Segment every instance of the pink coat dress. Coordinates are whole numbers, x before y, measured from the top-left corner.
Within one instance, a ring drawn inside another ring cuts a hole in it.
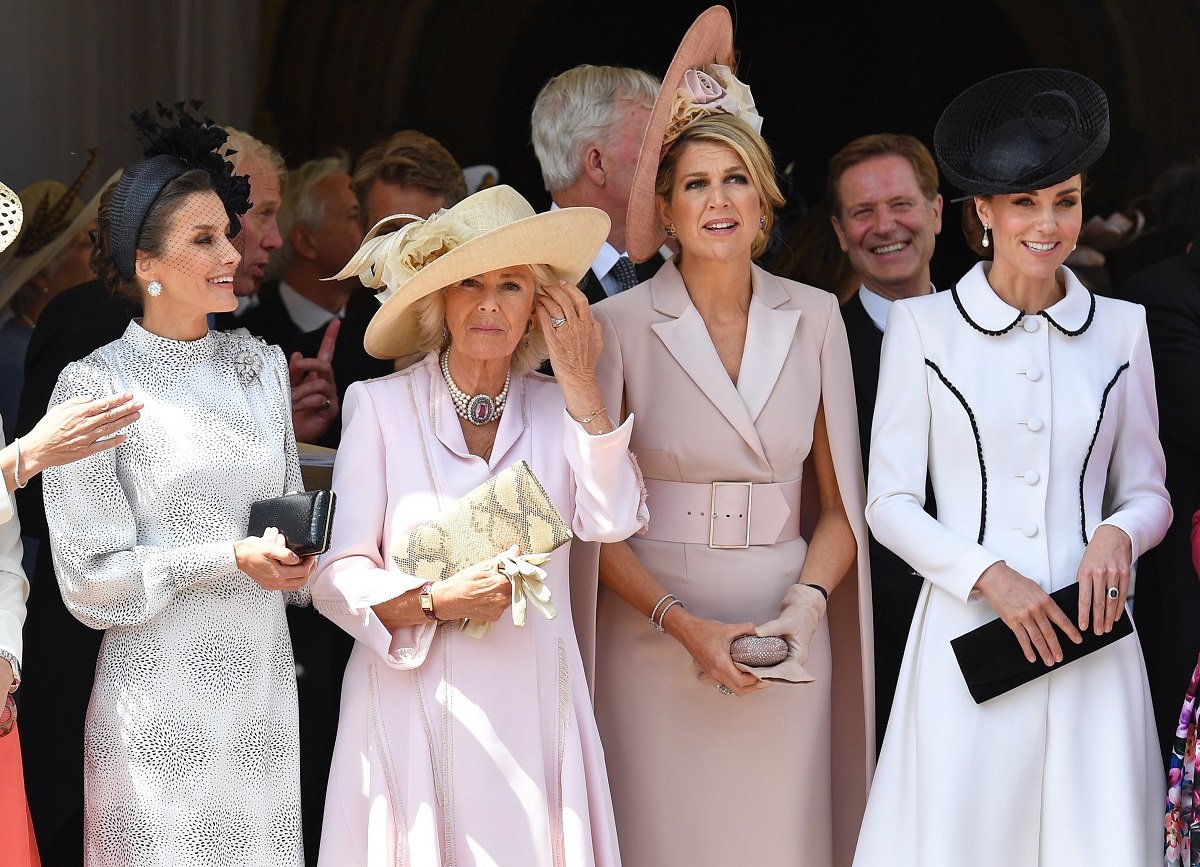
[[[395,540],[501,470],[522,459],[528,462],[578,539],[613,542],[638,531],[648,521],[640,475],[628,450],[631,422],[604,436],[589,436],[566,414],[561,393],[554,381],[538,375],[514,376],[490,461],[470,455],[434,353],[400,373],[352,386],[346,397],[344,433],[333,477],[338,503],[331,549],[323,557],[313,586],[316,605],[357,640],[344,677],[339,728],[329,783],[319,864],[324,865],[615,865],[620,863],[605,766],[573,622],[567,543],[545,565],[558,616],[550,621],[530,607],[526,626],[516,629],[507,611],[482,641],[467,636],[453,624],[406,627],[389,634],[370,607],[421,586],[422,579],[399,572],[388,554]]]

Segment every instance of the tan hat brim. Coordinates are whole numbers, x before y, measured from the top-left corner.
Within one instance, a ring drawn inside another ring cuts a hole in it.
[[[501,226],[462,244],[431,262],[405,282],[377,311],[366,329],[364,345],[368,353],[380,359],[394,359],[420,351],[418,325],[413,305],[417,300],[464,279],[498,269],[520,265],[546,265],[562,279],[575,285],[587,273],[609,232],[610,220],[602,210],[588,207],[572,207],[538,214]]]
[[[655,186],[662,149],[663,138],[670,120],[677,90],[688,70],[715,64],[733,65],[733,25],[728,9],[722,6],[713,6],[701,13],[685,34],[662,81],[642,143],[634,176],[627,210],[626,231],[628,254],[633,261],[641,263],[650,259],[667,239],[656,208]]]
[[[88,224],[96,220],[100,197],[106,189],[120,178],[122,170],[118,169],[96,192],[93,196],[77,214],[65,230],[45,245],[27,257],[20,259],[14,259],[12,265],[0,287],[0,307],[4,306],[19,289],[57,256],[69,242],[75,238]]]

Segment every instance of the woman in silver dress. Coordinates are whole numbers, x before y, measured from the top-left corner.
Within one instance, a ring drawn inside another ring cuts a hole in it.
[[[137,293],[145,312],[119,339],[64,369],[50,403],[133,392],[145,406],[119,446],[45,473],[45,502],[56,571],[65,604],[83,624],[105,630],[85,730],[85,858],[88,865],[301,864],[296,684],[285,612],[286,594],[303,603],[313,558],[299,559],[276,531],[245,537],[250,503],[302,487],[289,407],[288,365],[279,349],[252,338],[208,331],[208,314],[234,309],[233,276],[241,256],[230,242],[248,205],[248,187],[214,151],[224,143],[224,132],[182,116],[174,129],[159,130],[145,117],[140,125],[159,140],[102,198],[94,259],[98,271],[116,292]]]

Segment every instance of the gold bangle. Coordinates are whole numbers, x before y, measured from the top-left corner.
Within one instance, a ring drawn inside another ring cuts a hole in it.
[[[590,423],[598,416],[602,413],[607,411],[605,406],[601,406],[590,413],[590,414],[583,417],[576,417],[572,416],[579,424],[586,425]]]

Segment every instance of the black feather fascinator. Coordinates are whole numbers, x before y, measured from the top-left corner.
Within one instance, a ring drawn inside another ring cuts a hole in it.
[[[198,169],[210,174],[215,191],[223,202],[233,236],[241,230],[240,216],[250,209],[248,177],[233,175],[233,166],[224,158],[234,151],[219,152],[227,139],[227,133],[209,118],[197,119],[192,113],[203,105],[198,99],[167,106],[158,102],[154,113],[144,109],[130,113],[146,158],[126,169],[113,194],[110,206],[111,244],[114,261],[121,276],[129,280],[133,277],[137,243],[147,215],[162,190],[167,184],[187,171]]]

